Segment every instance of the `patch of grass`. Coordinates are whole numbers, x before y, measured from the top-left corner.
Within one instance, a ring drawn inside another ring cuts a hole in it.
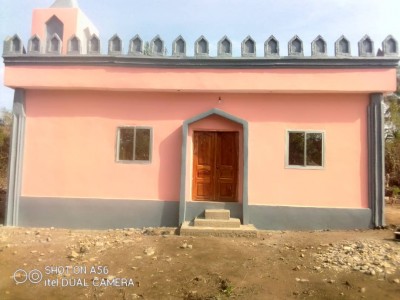
[[[228,297],[232,296],[233,293],[235,288],[234,287],[230,281],[226,279],[221,279],[220,282],[220,292],[226,296]]]

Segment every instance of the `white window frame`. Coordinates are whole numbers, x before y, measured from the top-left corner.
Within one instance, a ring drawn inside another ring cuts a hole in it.
[[[124,126],[119,126],[117,127],[116,140],[116,145],[115,158],[116,162],[120,163],[133,164],[150,164],[152,161],[153,138],[153,128],[149,126],[141,126],[125,125],[127,126],[122,125]],[[120,146],[120,129],[134,129],[134,135],[133,152],[133,156],[134,156],[133,160],[120,160],[119,158]],[[150,130],[149,152],[149,159],[147,160],[136,160],[135,158],[136,140],[136,130],[138,129],[146,129]]]
[[[308,130],[294,129],[290,129],[286,130],[285,152],[285,168],[290,169],[299,169],[316,170],[320,170],[325,169],[325,146],[326,132],[323,130],[312,130],[306,129]],[[289,134],[292,133],[305,133],[304,157],[306,163],[306,150],[307,152],[306,143],[306,135],[309,133],[315,133],[322,134],[322,165],[320,166],[295,165],[290,165],[289,162]]]

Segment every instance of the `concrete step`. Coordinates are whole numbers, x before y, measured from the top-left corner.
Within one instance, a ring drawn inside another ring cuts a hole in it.
[[[230,212],[229,210],[219,209],[206,209],[205,212],[205,219],[225,220],[229,220],[230,218]]]
[[[206,227],[195,227],[188,222],[184,222],[179,230],[179,234],[183,236],[205,236],[228,237],[257,237],[257,229],[252,225],[242,225],[238,228],[228,228]]]
[[[207,227],[226,228],[240,228],[241,223],[239,219],[235,218],[231,218],[227,220],[211,219],[206,219],[196,218],[194,221],[194,226],[197,227]]]

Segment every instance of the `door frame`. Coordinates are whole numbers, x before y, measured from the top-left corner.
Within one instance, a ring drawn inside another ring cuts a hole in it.
[[[192,178],[190,170],[192,162],[190,158],[191,157],[190,153],[192,150],[188,144],[189,126],[193,123],[201,120],[213,115],[216,115],[238,124],[242,126],[243,130],[242,146],[243,152],[243,166],[242,182],[237,185],[242,184],[242,202],[240,203],[242,207],[242,223],[245,225],[249,224],[248,190],[248,142],[249,138],[248,125],[247,121],[225,112],[219,109],[215,108],[183,121],[182,129],[182,145],[181,168],[180,193],[179,212],[179,225],[182,225],[186,221],[191,221],[186,219],[187,202],[192,200],[188,197],[187,199],[187,191],[190,190],[190,181]]]

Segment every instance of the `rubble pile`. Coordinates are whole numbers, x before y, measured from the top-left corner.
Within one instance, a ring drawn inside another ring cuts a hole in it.
[[[353,242],[345,241],[337,243],[325,244],[321,244],[318,248],[318,252],[314,255],[321,268],[330,269],[337,271],[357,271],[369,275],[388,275],[393,274],[396,270],[400,270],[400,244],[392,243],[383,243],[379,241],[374,241],[363,241]]]

